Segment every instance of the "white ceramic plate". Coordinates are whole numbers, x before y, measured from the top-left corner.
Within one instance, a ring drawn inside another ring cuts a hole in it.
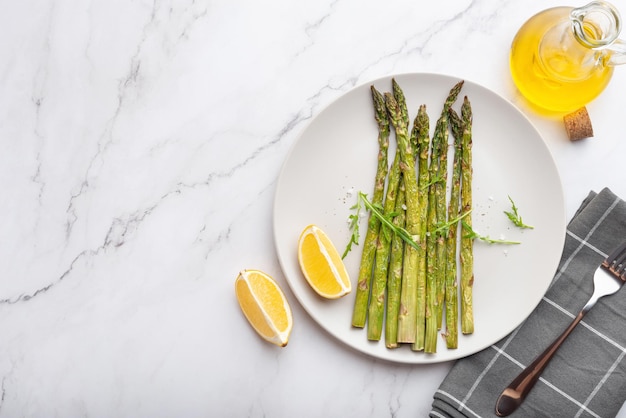
[[[309,287],[300,270],[297,259],[297,242],[300,232],[309,224],[319,225],[330,237],[341,254],[350,237],[347,219],[356,200],[356,191],[372,194],[378,152],[377,127],[373,115],[370,84],[382,92],[391,90],[391,76],[356,87],[332,103],[315,117],[304,130],[287,157],[278,180],[274,205],[274,230],[277,253],[285,276],[294,294],[311,317],[332,335],[352,348],[376,358],[405,363],[431,363],[452,360],[477,352],[507,335],[531,313],[546,291],[558,265],[564,242],[566,224],[563,194],[559,176],[551,155],[540,135],[527,118],[510,103],[485,87],[466,81],[458,101],[453,107],[459,112],[463,94],[471,100],[473,114],[474,229],[483,235],[521,241],[520,245],[490,245],[477,240],[474,245],[475,271],[474,295],[475,331],[472,335],[460,335],[457,350],[446,349],[444,339],[439,340],[437,354],[413,353],[408,345],[388,350],[383,340],[376,342],[367,341],[365,329],[351,328],[351,318],[362,245],[356,247],[344,260],[353,283],[353,292],[339,300],[323,300]],[[426,103],[431,122],[431,134],[450,88],[460,79],[442,75],[417,73],[394,76],[406,95],[409,111],[414,118],[420,104]],[[524,221],[534,226],[534,230],[522,230],[514,226],[502,212],[511,209],[509,194],[515,202]],[[361,223],[361,244],[367,227],[365,218]]]

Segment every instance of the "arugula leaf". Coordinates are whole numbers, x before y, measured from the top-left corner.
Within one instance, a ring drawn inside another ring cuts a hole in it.
[[[419,244],[417,244],[410,233],[405,229],[401,227],[394,225],[389,218],[385,216],[381,210],[370,202],[365,194],[359,191],[359,199],[363,201],[363,203],[368,210],[377,218],[378,218],[383,226],[390,229],[393,232],[399,236],[408,244],[417,249],[419,249]]]
[[[347,255],[352,249],[352,244],[359,245],[360,234],[359,230],[359,226],[361,205],[361,201],[357,197],[357,203],[350,208],[356,212],[350,215],[349,216],[349,229],[352,231],[350,239],[341,257],[343,260]]]
[[[436,225],[438,227],[432,232],[439,235],[444,236],[448,235],[450,227],[455,226],[458,222],[463,220],[467,216],[471,213],[471,209],[458,216],[458,217],[446,222],[441,222]]]
[[[525,224],[522,219],[518,212],[518,209],[510,196],[508,196],[509,200],[510,201],[512,206],[512,210],[510,211],[504,211],[504,212],[511,221],[515,225],[520,228],[527,229],[533,229],[534,227],[530,225]]]
[[[465,238],[476,239],[486,242],[490,244],[520,244],[522,242],[516,241],[493,239],[488,236],[483,236],[474,231],[470,225],[463,221],[461,221],[463,227],[468,233],[464,236]]]

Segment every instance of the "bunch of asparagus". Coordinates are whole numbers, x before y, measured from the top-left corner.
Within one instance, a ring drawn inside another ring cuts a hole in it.
[[[386,347],[395,348],[400,343],[410,343],[413,350],[436,353],[438,332],[442,327],[443,312],[445,307],[446,328],[443,334],[448,348],[458,348],[458,326],[457,245],[460,249],[461,329],[463,333],[473,333],[472,287],[473,283],[473,238],[459,233],[462,221],[471,228],[472,193],[471,189],[472,175],[472,113],[468,97],[464,98],[460,117],[452,108],[463,86],[463,81],[458,82],[450,91],[436,124],[432,140],[429,133],[429,119],[425,105],[420,106],[411,128],[409,115],[403,91],[394,79],[392,83],[392,93],[383,94],[371,86],[378,131],[379,153],[373,196],[370,202],[362,195],[370,214],[360,265],[352,323],[353,327],[367,327],[367,338],[380,341],[384,325]],[[396,152],[390,166],[388,154],[392,125],[397,143]],[[448,152],[453,155],[452,170],[448,173]],[[449,146],[449,131],[453,132],[453,147]]]

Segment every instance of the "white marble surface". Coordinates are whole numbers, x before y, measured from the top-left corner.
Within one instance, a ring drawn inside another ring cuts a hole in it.
[[[405,72],[439,72],[478,82],[518,104],[543,134],[561,172],[569,218],[588,191],[606,186],[626,198],[623,169],[626,141],[622,123],[626,115],[626,67],[617,69],[609,89],[589,106],[596,137],[570,144],[559,120],[538,116],[518,97],[507,70],[508,48],[516,29],[533,13],[562,2],[555,0],[458,0],[437,2],[328,0],[314,2],[233,0],[163,1],[25,1],[0,3],[0,232],[0,417],[121,417],[292,416],[425,417],[435,390],[451,365],[405,366],[362,357],[331,338],[307,316],[288,289],[278,263],[272,237],[272,202],[278,173],[288,151],[308,121],[326,105],[356,85],[381,76]],[[233,283],[239,269],[259,268],[273,275],[284,287],[293,307],[295,324],[289,345],[284,350],[263,342],[246,324],[234,296]]]

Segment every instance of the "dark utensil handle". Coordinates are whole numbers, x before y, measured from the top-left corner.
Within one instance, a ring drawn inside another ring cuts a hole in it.
[[[584,316],[586,312],[582,310],[575,318],[565,331],[541,354],[512,381],[499,397],[496,404],[496,415],[500,417],[504,417],[509,415],[517,409],[522,403],[539,378],[553,356],[561,345]]]

